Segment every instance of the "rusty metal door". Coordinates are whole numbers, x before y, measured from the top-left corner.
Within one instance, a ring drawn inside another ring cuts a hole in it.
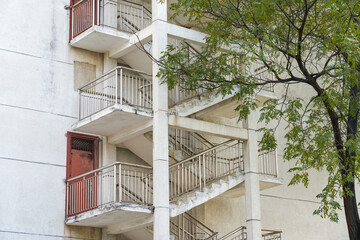
[[[87,173],[98,168],[98,139],[97,137],[74,133],[68,132],[67,179],[70,179]],[[93,209],[97,207],[97,193],[98,175],[94,174],[88,174],[72,181],[69,184],[68,194],[69,199],[67,208],[68,210],[68,215],[74,215]]]

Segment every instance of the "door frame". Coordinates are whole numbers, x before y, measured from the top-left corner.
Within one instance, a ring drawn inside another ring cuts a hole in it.
[[[66,159],[67,157],[66,164],[66,179],[69,179],[70,177],[70,169],[71,149],[71,142],[73,138],[78,138],[86,140],[90,140],[93,142],[93,146],[94,166],[94,170],[99,168],[99,138],[98,136],[82,134],[68,131],[67,134],[67,154]]]

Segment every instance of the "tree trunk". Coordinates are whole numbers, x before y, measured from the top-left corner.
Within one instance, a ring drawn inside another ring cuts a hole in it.
[[[343,197],[346,220],[348,229],[349,237],[350,240],[360,240],[360,223],[355,195],[353,196],[345,196]],[[346,188],[348,190],[349,190],[355,194],[355,183],[353,182],[348,182],[343,186],[344,192]]]

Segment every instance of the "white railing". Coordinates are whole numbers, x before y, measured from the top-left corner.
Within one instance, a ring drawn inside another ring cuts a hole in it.
[[[195,90],[190,90],[182,83],[180,83],[173,88],[174,89],[169,90],[168,95],[168,102],[169,108],[171,108],[186,101],[196,97],[200,98],[200,96],[206,94],[207,92],[204,88],[200,88]]]
[[[169,167],[170,195],[170,200],[172,201],[184,194],[196,190],[201,190],[209,183],[214,180],[236,172],[243,171],[244,168],[242,154],[242,143],[236,140],[230,140],[225,142],[186,159],[177,163],[173,164]]]
[[[259,171],[260,174],[267,175],[271,176],[278,177],[278,173],[277,156],[277,150],[276,150],[268,152],[260,151],[259,150],[258,159],[259,163],[258,167]]]
[[[253,62],[251,66],[251,72],[254,78],[255,77],[259,83],[261,83],[265,81],[271,81],[275,80],[274,77],[274,75],[269,72],[267,68],[263,63],[259,62]],[[265,85],[258,87],[262,90],[268,91],[270,92],[274,92],[275,83],[269,83]]]
[[[217,238],[217,233],[212,230],[209,228],[207,226],[191,215],[187,213],[183,213],[175,217],[170,220],[170,230],[171,234],[175,236],[175,240],[216,240]]]
[[[118,67],[92,81],[79,89],[79,120],[83,119],[115,104],[127,105],[152,110],[152,86],[151,81],[142,76],[147,76],[147,74],[139,71],[122,67]]]
[[[178,83],[173,89],[169,90],[168,96],[169,100],[169,108],[196,97],[200,98],[200,96],[206,94],[208,91],[204,88],[199,87],[193,90],[191,90],[182,82]],[[192,61],[192,58],[197,54],[197,50],[195,49],[189,44],[184,41],[173,38],[169,38],[168,41],[168,45],[172,45],[175,49],[182,50],[185,48],[187,50],[185,50],[189,57],[189,61]]]
[[[242,226],[238,228],[219,238],[216,240],[247,240],[247,236],[246,227],[244,226]],[[262,240],[279,240],[283,239],[281,237],[282,231],[274,230],[269,230],[263,229],[262,232]]]
[[[262,232],[262,239],[265,240],[281,240],[282,238],[282,231],[274,230],[269,230],[263,229]]]
[[[126,32],[136,32],[150,25],[152,21],[152,15],[150,11],[144,6],[140,4],[134,2],[126,1],[118,1],[117,5],[118,11],[117,9],[118,15],[118,20],[117,27],[118,25],[118,30]]]
[[[127,105],[130,106],[140,108],[147,110],[152,110],[152,106],[153,88],[151,78],[149,74],[136,70],[123,67],[116,67],[116,68],[106,73],[85,85],[79,89],[79,120],[81,120],[115,104]],[[198,93],[191,91],[187,93],[181,88],[181,90],[177,87],[169,91],[169,107],[178,104],[196,96]]]
[[[181,151],[183,157],[188,157],[201,152],[214,146],[213,144],[199,134],[198,133],[184,130],[181,129],[169,128],[169,145],[172,149],[173,150],[177,150]]]
[[[127,163],[116,162],[110,165],[100,168],[70,179],[66,180],[67,197],[66,200],[66,209],[67,217],[97,208],[105,204],[118,202],[135,203],[143,205],[152,205],[153,192],[152,169],[151,167],[144,166]],[[197,190],[202,191],[202,189],[213,181],[234,173],[244,171],[244,164],[242,148],[242,142],[235,140],[230,140],[221,144],[214,146],[181,161],[169,166],[169,183],[170,201],[174,201],[184,194]],[[267,175],[277,176],[276,160],[276,151],[268,153],[259,153],[259,173]],[[264,240],[273,239],[271,238],[264,238]],[[275,156],[272,158],[267,156]]]
[[[66,180],[66,217],[73,216],[77,214],[97,208],[105,204],[120,202],[128,203],[132,203],[149,206],[152,205],[153,198],[151,186],[152,182],[151,167],[119,162],[116,162],[112,164],[89,172],[73,178]]]
[[[144,5],[134,2],[123,0],[101,0],[103,1],[95,0],[81,0],[71,7],[71,22],[70,20],[71,34],[70,39],[72,39],[91,27],[97,25],[115,28],[121,31],[128,32],[136,32],[143,29],[151,24],[152,20],[152,14]]]

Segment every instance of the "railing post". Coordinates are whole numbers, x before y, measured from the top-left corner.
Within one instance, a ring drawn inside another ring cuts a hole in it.
[[[102,194],[103,196],[102,187],[102,183],[103,179],[102,175],[102,171],[99,171],[98,176],[99,193],[98,195],[99,197],[98,196],[99,200],[98,199],[99,203],[98,205],[101,206],[102,204]]]
[[[71,41],[74,37],[74,8],[71,8],[71,21],[72,19],[71,26]]]
[[[198,170],[199,168],[198,172],[199,171],[198,175],[199,181],[199,186],[201,191],[202,187],[202,183],[201,168],[201,162],[199,158],[199,165]],[[199,157],[200,159],[200,156]]]
[[[113,194],[114,199],[113,199],[115,204],[116,201],[117,203],[116,199],[117,200],[116,188],[117,186],[116,187],[117,183],[116,185],[117,180],[116,182],[117,178],[117,173],[116,169],[117,165],[115,162],[114,167],[113,171],[114,170],[113,185],[114,185],[113,188],[114,193]]]
[[[69,215],[69,182],[66,182],[66,217],[70,216]]]
[[[239,171],[243,171],[244,170],[241,162],[242,149],[241,146],[242,148],[241,143],[242,142],[238,141],[238,158],[239,164],[238,162],[239,166]]]
[[[205,188],[206,184],[206,168],[205,163],[206,163],[205,159],[205,155],[202,156],[203,164],[203,178],[204,180],[203,185]]]
[[[93,21],[92,25],[95,26],[95,1],[97,0],[93,0],[93,4],[92,11],[93,9],[92,17],[93,15],[92,19],[93,17]]]
[[[123,89],[123,85],[122,87],[123,83],[123,70],[121,67],[120,72],[120,90],[119,88],[120,92],[120,103],[122,106],[123,102],[123,94],[122,96]]]
[[[142,24],[141,29],[145,28],[144,27],[144,8],[142,4],[141,9],[141,26]]]
[[[276,177],[278,177],[278,164],[277,160],[278,162],[277,155],[278,157],[277,152],[277,147],[275,150],[275,169],[276,173],[275,171]]]
[[[122,166],[123,165],[119,164],[119,202],[122,202],[122,181],[121,176],[122,170]]]
[[[82,111],[81,106],[81,91],[79,88],[78,93],[78,120],[82,119],[81,118],[81,109]]]
[[[96,25],[100,25],[100,1],[98,0],[96,0],[96,7],[97,5],[96,11],[97,9],[96,14],[96,18],[97,22],[96,20]]]
[[[118,102],[118,90],[119,92],[118,85],[118,68],[116,68],[115,71],[115,104],[119,103]]]
[[[215,157],[215,178],[217,178],[218,174],[218,159],[216,155],[216,150],[214,150],[212,155]]]

